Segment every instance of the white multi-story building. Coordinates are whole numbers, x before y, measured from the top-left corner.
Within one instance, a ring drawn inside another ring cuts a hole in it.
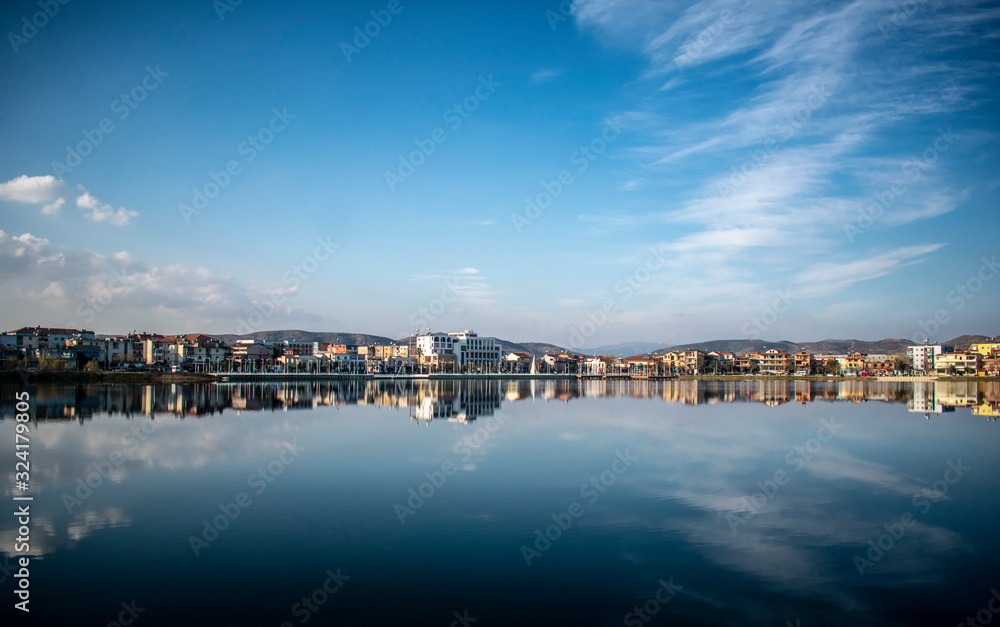
[[[906,354],[912,365],[914,371],[921,372],[929,372],[934,370],[936,356],[946,352],[952,352],[955,348],[951,346],[922,344],[922,345],[907,346]]]
[[[452,362],[459,366],[473,369],[498,370],[502,359],[500,343],[493,337],[480,337],[473,331],[464,331],[460,333],[433,333],[411,336],[409,340],[409,355],[420,359],[421,363],[437,364]]]

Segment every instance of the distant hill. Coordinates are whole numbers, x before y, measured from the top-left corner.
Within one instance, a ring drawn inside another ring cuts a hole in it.
[[[749,352],[761,351],[773,348],[787,352],[797,352],[800,345],[786,341],[777,341],[746,339],[747,340],[733,339],[729,340],[716,340],[675,346],[654,350],[655,355],[669,352],[695,349],[706,351],[717,351],[726,350],[738,354]]]
[[[592,348],[584,349],[580,352],[593,355],[622,355],[626,357],[636,355],[646,354],[656,350],[664,345],[660,342],[627,342],[618,344],[600,346]]]
[[[904,354],[907,346],[914,344],[909,340],[894,338],[875,341],[866,341],[850,339],[841,340],[829,339],[814,342],[802,343],[774,340],[742,340],[738,339],[726,340],[716,340],[669,347],[656,350],[655,354],[692,349],[711,351],[727,350],[737,354],[761,351],[774,348],[788,353],[804,352],[816,354],[844,354],[858,352],[865,354]],[[981,336],[963,336],[946,343],[967,348],[969,344],[988,339]]]
[[[516,343],[503,340],[499,340],[503,348],[504,355],[510,352],[522,352],[530,354],[536,357],[541,357],[546,354],[555,354],[569,350],[569,349],[546,343],[528,342]],[[579,351],[570,351],[574,353]]]
[[[789,353],[804,352],[816,354],[843,354],[857,351],[866,354],[902,354],[912,342],[906,339],[892,338],[875,341],[827,339],[815,342],[799,343],[783,340],[735,339],[715,340],[665,347],[653,342],[629,342],[575,351],[557,345],[540,342],[514,342],[497,338],[501,345],[503,353],[522,352],[538,357],[545,355],[567,351],[590,355],[619,355],[662,354],[667,352],[694,349],[709,351],[727,350],[737,354],[762,351],[773,348]],[[244,335],[227,334],[223,335],[206,334],[231,344],[242,339],[252,339],[268,341],[304,341],[361,345],[405,343],[407,338],[395,339],[387,337],[361,333],[333,332],[314,332],[298,330],[278,330],[257,332]],[[966,350],[971,344],[992,341],[988,335],[964,335],[941,343]]]
[[[297,330],[279,330],[275,331],[263,331],[243,335],[229,334],[205,334],[231,344],[239,340],[247,340],[251,339],[270,342],[295,341],[363,345],[370,345],[377,344],[382,345],[406,343],[407,338],[394,339],[382,336],[359,333],[337,332],[316,332]],[[552,344],[531,342],[519,343],[503,340],[498,338],[504,355],[511,352],[523,352],[539,357],[547,353],[556,353],[565,351],[566,349]]]
[[[397,342],[388,337],[359,333],[333,332],[314,332],[298,330],[280,330],[276,331],[263,331],[243,335],[229,334],[218,335],[212,334],[205,334],[231,344],[239,340],[247,340],[251,339],[270,342],[293,341],[318,342],[361,345],[378,344],[383,345]]]
[[[971,344],[994,342],[1000,341],[996,339],[981,335],[964,335],[941,343],[945,345],[954,346],[958,349],[968,349]]]
[[[800,345],[801,349],[807,352],[817,354],[821,353],[826,354],[830,353],[839,354],[858,352],[865,354],[904,354],[907,346],[913,345],[912,341],[904,339],[885,339],[877,341],[845,340],[836,340],[829,339]]]

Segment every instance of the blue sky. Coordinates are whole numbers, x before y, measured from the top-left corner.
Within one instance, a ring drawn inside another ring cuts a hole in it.
[[[0,136],[0,279],[4,288],[1,325],[81,326],[100,332],[142,331],[231,333],[284,328],[365,332],[400,337],[416,329],[468,330],[519,341],[545,341],[582,348],[632,340],[678,343],[718,338],[790,339],[917,337],[999,332],[998,219],[997,91],[1000,6],[982,2],[809,2],[585,0],[560,3],[356,2],[205,2],[56,3],[45,16],[37,2],[8,2],[0,11],[5,40],[0,56]]]

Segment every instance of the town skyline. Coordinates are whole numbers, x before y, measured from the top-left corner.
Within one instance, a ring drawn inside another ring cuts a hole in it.
[[[0,120],[6,148],[0,156],[0,281],[5,291],[0,328],[34,324],[112,332],[141,327],[222,334],[285,328],[358,329],[399,338],[418,328],[482,328],[499,337],[532,338],[581,350],[639,340],[683,344],[714,338],[913,337],[937,326],[943,339],[992,330],[1000,304],[997,251],[998,145],[995,8],[970,0],[939,6],[837,1],[771,6],[739,1],[703,0],[686,5],[604,0],[476,6],[391,2],[303,3],[296,8],[226,2],[184,6],[144,0],[124,6],[62,5],[38,18],[38,2],[8,2],[0,10],[8,35],[0,77],[12,89]],[[169,38],[145,37],[166,28]]]
[[[623,351],[632,356],[673,349],[728,345],[745,347],[738,349],[746,351],[769,347],[785,348],[789,350],[823,344],[852,346],[855,342],[867,346],[889,343],[902,345],[972,343],[1000,338],[1000,334],[971,333],[954,336],[938,333],[920,338],[922,331],[912,337],[890,336],[879,338],[836,338],[830,337],[800,341],[773,338],[715,338],[676,343],[636,340],[591,347],[576,347],[551,341],[546,338],[512,339],[489,334],[504,344],[545,346],[583,354],[619,353]],[[392,336],[359,330],[345,331],[314,331],[302,329],[270,329],[241,333],[213,333],[202,330],[171,330],[165,331],[138,326],[125,330],[100,331],[91,328],[70,326],[48,326],[39,324],[23,325],[0,333],[4,334],[33,329],[89,333],[101,337],[123,337],[132,334],[172,337],[203,335],[224,339],[231,342],[254,339],[268,342],[292,340],[327,341],[339,340],[351,344],[404,343],[409,337],[439,333],[458,333],[458,330],[428,328],[415,330],[408,335]],[[464,328],[461,332],[477,333],[476,326]],[[698,348],[705,350],[723,350],[710,348]]]

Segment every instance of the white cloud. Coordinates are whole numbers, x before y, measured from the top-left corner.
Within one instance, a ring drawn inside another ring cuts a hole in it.
[[[917,262],[927,255],[942,248],[944,244],[928,244],[902,248],[870,257],[842,263],[826,262],[815,263],[797,276],[795,281],[798,285],[796,292],[802,295],[817,295],[835,292],[846,288],[855,283],[884,276],[893,271]]]
[[[121,207],[116,210],[110,205],[100,201],[87,192],[85,192],[76,199],[76,203],[78,207],[84,210],[84,216],[96,222],[102,222],[106,220],[111,224],[118,226],[127,225],[132,219],[138,215],[138,212],[127,210]]]
[[[219,276],[205,268],[182,265],[159,266],[136,259],[126,251],[115,253],[111,258],[91,250],[69,248],[29,234],[13,236],[0,229],[0,280],[8,306],[2,314],[8,326],[27,323],[22,318],[29,310],[33,319],[52,326],[103,328],[111,331],[134,327],[138,319],[154,328],[196,329],[204,332],[237,333],[240,319],[254,309],[254,302],[270,302],[274,286],[255,286],[229,276]],[[266,322],[270,325],[318,325],[328,321],[325,316],[308,312],[290,303],[285,290],[284,301],[274,304],[275,311]]]
[[[44,206],[41,211],[44,214],[53,214],[58,213],[60,209],[64,206],[65,202],[65,198],[58,198],[53,202]]]
[[[22,175],[5,183],[0,183],[0,199],[13,201],[28,204],[37,204],[50,203],[60,197],[63,192],[64,182],[50,175],[30,177],[26,175]]]
[[[67,198],[75,197],[75,203],[83,212],[84,217],[95,222],[105,222],[117,226],[123,226],[128,224],[139,215],[137,211],[130,210],[120,207],[116,210],[110,205],[99,201],[81,186],[75,191],[66,189],[65,182],[50,175],[30,177],[23,175],[4,183],[0,183],[0,200],[8,200],[25,204],[44,205],[41,209],[41,213],[49,215],[57,214],[66,203]]]
[[[949,185],[951,170],[981,147],[973,129],[963,129],[962,138],[913,181],[911,159],[933,143],[941,116],[984,105],[995,68],[980,49],[964,55],[960,66],[936,53],[982,47],[979,33],[1000,18],[1000,12],[973,0],[942,6],[921,5],[888,44],[876,25],[900,9],[898,4],[852,0],[824,3],[703,0],[683,5],[645,0],[575,0],[572,13],[578,25],[607,45],[630,50],[644,58],[647,70],[630,92],[643,94],[618,112],[637,141],[625,148],[634,166],[622,174],[622,190],[673,190],[665,201],[644,193],[603,215],[582,215],[579,219],[600,230],[635,231],[641,240],[606,251],[605,259],[620,259],[626,271],[641,265],[650,240],[666,252],[667,259],[607,326],[636,327],[679,316],[700,321],[702,334],[710,324],[739,331],[742,314],[754,315],[758,298],[792,286],[798,296],[849,298],[851,285],[886,277],[937,252],[944,244],[917,244],[888,232],[898,226],[943,215],[961,208],[970,191]],[[845,233],[880,192],[902,180],[908,189],[877,215],[864,248]],[[784,329],[794,323],[795,312],[783,320]]]
[[[530,81],[534,84],[540,84],[550,82],[558,77],[562,74],[562,70],[552,69],[545,69],[534,72],[530,76]]]

